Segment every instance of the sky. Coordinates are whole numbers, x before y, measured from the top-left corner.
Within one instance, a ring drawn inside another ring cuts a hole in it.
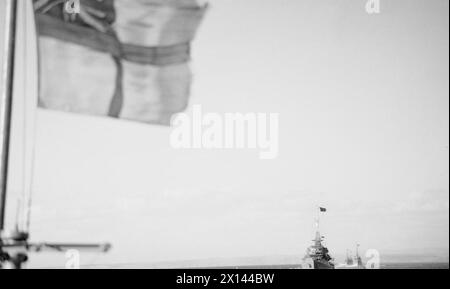
[[[368,15],[365,10],[365,1],[343,0],[212,0],[210,9],[193,44],[193,63],[194,79],[191,104],[200,104],[205,112],[280,113],[279,157],[274,160],[260,160],[256,150],[174,150],[169,145],[170,128],[42,110],[37,110],[31,232],[34,241],[111,241],[115,249],[108,255],[87,255],[82,261],[87,264],[137,264],[198,259],[303,255],[313,236],[317,205],[328,207],[321,220],[321,229],[331,253],[340,254],[360,243],[362,250],[377,249],[382,254],[427,254],[448,259],[449,229],[449,131],[448,0],[381,0],[381,14]],[[10,195],[14,200],[23,189],[23,135],[21,121],[23,113],[18,112],[16,118],[12,147]],[[32,266],[64,266],[64,255],[33,256]],[[14,221],[16,201],[8,202],[10,224]]]

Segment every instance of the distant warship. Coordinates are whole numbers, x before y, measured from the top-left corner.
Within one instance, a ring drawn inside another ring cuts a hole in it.
[[[351,255],[350,251],[348,250],[347,249],[347,254],[346,261],[344,264],[340,264],[336,266],[336,269],[366,269],[359,254],[359,245],[360,247],[359,243],[356,248],[356,254],[353,258]]]
[[[317,225],[316,235],[314,241],[313,239],[314,244],[308,248],[305,256],[302,261],[301,269],[335,269],[335,266],[333,262],[333,258],[330,256],[329,251],[323,244],[324,237],[320,234],[319,227],[319,218],[317,218],[316,227]],[[319,212],[326,212],[326,208],[319,208]]]

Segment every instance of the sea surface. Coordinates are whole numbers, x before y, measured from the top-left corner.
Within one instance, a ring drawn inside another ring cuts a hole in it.
[[[381,264],[381,269],[449,269],[449,263],[387,263],[385,264]],[[230,267],[224,267],[220,269],[297,269],[299,265],[277,265],[275,266],[252,266]]]
[[[82,266],[83,269],[201,269],[208,269],[227,270],[232,269],[253,270],[262,270],[267,269],[271,270],[286,269],[300,269],[299,265],[295,264],[277,265],[251,266],[233,266],[211,267],[207,266],[203,267],[189,266],[160,266],[140,264],[117,264],[115,265],[100,265]],[[382,264],[380,269],[422,269],[426,270],[431,269],[449,269],[449,263],[433,263],[429,262],[425,263],[413,262],[408,263],[390,263]],[[46,269],[54,267],[45,267]],[[44,267],[39,267],[39,268],[43,269]],[[58,267],[57,269],[63,269]]]
[[[391,264],[387,264],[381,265],[382,269],[449,269],[449,263],[389,263]]]

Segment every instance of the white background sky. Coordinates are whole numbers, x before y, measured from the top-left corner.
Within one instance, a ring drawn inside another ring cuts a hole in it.
[[[381,0],[381,15],[367,15],[363,0],[214,0],[194,44],[192,65],[195,77],[191,104],[201,104],[205,112],[280,112],[280,152],[278,160],[260,161],[257,151],[175,151],[169,147],[170,129],[133,123],[38,110],[32,240],[67,241],[112,241],[114,251],[107,256],[83,261],[103,263],[134,263],[205,258],[280,255],[302,255],[313,236],[315,207],[319,203],[329,209],[323,220],[323,230],[331,251],[339,255],[359,241],[364,249],[375,248],[383,252],[414,253],[418,251],[448,255],[449,231],[448,76],[448,0]],[[14,144],[11,194],[21,190],[21,145],[18,137]],[[64,259],[55,255],[52,264],[61,266]],[[43,257],[35,259],[35,265],[49,264]],[[11,219],[16,205],[12,200],[9,204]]]

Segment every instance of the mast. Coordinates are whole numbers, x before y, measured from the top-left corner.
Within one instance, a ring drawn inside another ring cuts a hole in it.
[[[0,161],[0,234],[5,228],[6,206],[9,152],[11,126],[11,118],[13,91],[14,73],[14,68],[16,41],[17,11],[17,0],[5,0],[5,35],[2,59],[3,59],[0,75]]]
[[[29,236],[28,232],[13,231],[6,234],[5,229],[7,190],[9,155],[11,129],[14,77],[17,24],[18,18],[18,0],[4,0],[5,13],[4,22],[5,22],[4,45],[0,50],[2,61],[0,69],[0,270],[5,264],[10,263],[15,269],[21,269],[28,259],[27,252],[40,252],[47,250],[61,252],[71,249],[86,251],[101,252],[107,253],[111,248],[110,243],[96,244],[52,243],[28,243]],[[11,249],[14,253],[7,252]]]

